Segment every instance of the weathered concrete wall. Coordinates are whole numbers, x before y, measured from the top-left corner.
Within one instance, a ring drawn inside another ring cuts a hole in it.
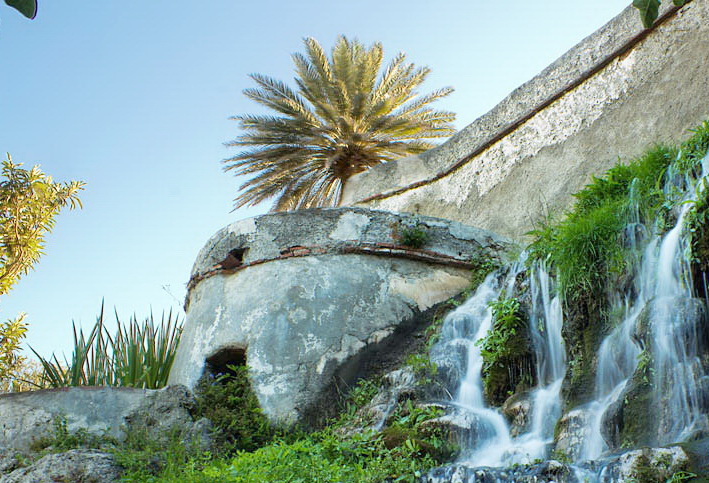
[[[655,143],[677,141],[687,137],[687,131],[709,117],[709,0],[694,0],[679,10],[664,1],[660,20],[653,30],[643,31],[636,10],[630,7],[598,31],[583,41],[533,79],[516,90],[491,111],[474,122],[442,145],[424,154],[381,165],[352,178],[345,189],[343,204],[422,214],[451,219],[519,239],[544,215],[561,211],[570,205],[573,193],[621,159],[627,161]]]
[[[206,368],[232,363],[247,363],[251,384],[264,412],[274,421],[285,424],[315,420],[320,407],[327,404],[336,382],[348,384],[362,372],[360,363],[398,344],[411,331],[421,314],[462,291],[470,284],[471,269],[476,261],[503,257],[510,243],[492,233],[445,220],[354,208],[343,208],[277,213],[240,221],[220,230],[201,250],[192,272],[184,331],[170,377],[170,383],[194,387]],[[419,249],[403,247],[398,237],[405,227],[415,225],[429,234],[427,245]]]

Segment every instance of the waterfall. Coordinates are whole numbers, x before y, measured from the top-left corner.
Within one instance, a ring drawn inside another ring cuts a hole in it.
[[[626,253],[625,266],[626,280],[618,287],[608,287],[607,306],[616,323],[598,349],[593,400],[578,409],[583,423],[579,430],[573,429],[575,464],[567,467],[571,473],[568,481],[618,482],[618,459],[609,455],[622,441],[612,440],[623,429],[608,427],[609,419],[623,411],[634,391],[641,387],[650,423],[648,444],[661,446],[683,441],[708,432],[709,376],[705,373],[701,358],[709,343],[704,324],[707,316],[705,301],[694,298],[685,227],[685,218],[696,195],[705,186],[684,175],[673,174],[670,167],[664,189],[675,205],[676,224],[667,232],[643,222],[636,181],[630,184],[630,204],[622,240]],[[467,433],[457,467],[476,470],[456,473],[456,481],[477,481],[478,468],[487,467],[483,474],[495,481],[515,481],[510,469],[546,458],[553,441],[554,428],[562,412],[561,389],[567,369],[566,354],[562,334],[563,316],[561,302],[555,292],[553,279],[543,265],[537,264],[527,269],[528,293],[519,281],[524,262],[517,262],[490,275],[467,301],[446,317],[439,342],[431,349],[431,358],[443,371],[452,400],[450,404]],[[529,409],[523,429],[513,434],[503,413],[486,402],[483,386],[483,359],[480,343],[495,325],[490,304],[502,296],[526,298],[529,311],[529,335],[533,348],[537,386],[526,394]],[[524,481],[537,481],[536,471],[543,466],[530,465]],[[606,437],[615,445],[610,449]],[[709,155],[702,165],[709,165]]]
[[[641,265],[635,276],[635,282],[631,291],[637,294],[632,302],[628,304],[629,294],[625,296],[625,319],[603,341],[599,351],[595,385],[595,400],[588,405],[590,423],[585,435],[579,460],[596,460],[608,449],[602,433],[603,418],[609,407],[621,397],[628,382],[636,371],[639,356],[644,349],[653,355],[653,405],[657,413],[656,444],[662,445],[683,441],[695,431],[708,428],[706,417],[702,414],[700,381],[705,377],[699,358],[701,323],[704,316],[704,305],[692,299],[691,273],[687,253],[686,241],[683,236],[684,220],[695,194],[694,184],[685,179],[678,180],[670,172],[668,185],[690,186],[674,227],[663,236],[653,236],[642,250],[631,244],[631,252],[642,253]],[[641,319],[647,333],[645,337],[637,333]],[[629,226],[637,226],[638,221],[631,216]],[[632,239],[633,244],[639,244],[642,240]]]
[[[537,362],[536,369],[538,385],[530,394],[531,407],[527,431],[514,438],[504,417],[499,410],[488,406],[484,400],[482,371],[483,359],[478,342],[486,336],[493,324],[493,315],[489,303],[497,299],[501,293],[514,294],[516,279],[523,267],[521,261],[506,270],[489,275],[472,296],[462,305],[448,315],[443,324],[441,341],[432,349],[431,359],[459,377],[453,377],[451,393],[456,395],[452,404],[463,413],[469,426],[469,437],[460,457],[461,462],[471,466],[500,466],[529,463],[545,457],[552,442],[554,425],[561,412],[560,391],[566,369],[565,350],[561,334],[563,320],[560,301],[553,294],[552,282],[547,272],[538,265],[531,269],[530,287],[532,307],[530,315],[530,330]]]

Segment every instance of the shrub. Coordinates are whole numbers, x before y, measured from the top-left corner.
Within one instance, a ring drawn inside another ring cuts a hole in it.
[[[258,401],[250,385],[246,366],[228,365],[229,373],[216,376],[206,376],[201,379],[196,390],[197,408],[200,415],[209,419],[217,430],[214,435],[216,446],[228,454],[233,454],[240,450],[252,451],[271,441],[277,433],[273,430],[259,406]]]
[[[103,307],[91,332],[87,338],[81,329],[77,330],[73,326],[74,348],[71,360],[61,363],[55,355],[49,359],[44,359],[32,349],[39,359],[44,371],[44,375],[50,387],[83,386],[124,386],[154,389],[165,387],[181,335],[181,321],[170,312],[167,316],[163,314],[160,324],[156,325],[152,314],[141,323],[135,317],[131,317],[127,325],[123,325],[116,314],[117,331],[112,338],[104,324],[104,312]]]
[[[412,226],[403,228],[398,235],[398,240],[401,245],[413,248],[422,248],[427,242],[429,238],[429,233],[418,224]]]

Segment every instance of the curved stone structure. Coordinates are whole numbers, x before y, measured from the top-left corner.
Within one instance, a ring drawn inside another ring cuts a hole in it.
[[[186,303],[187,319],[169,382],[193,388],[205,371],[221,372],[228,363],[247,364],[253,388],[265,413],[275,422],[286,424],[314,420],[323,403],[329,405],[336,383],[348,384],[363,372],[359,362],[389,348],[415,327],[418,316],[468,287],[471,271],[483,259],[500,258],[511,244],[493,233],[444,220],[355,208],[339,208],[277,213],[240,221],[223,228],[206,243],[194,266]],[[404,233],[412,228],[427,233],[427,243],[418,250],[400,245]]]

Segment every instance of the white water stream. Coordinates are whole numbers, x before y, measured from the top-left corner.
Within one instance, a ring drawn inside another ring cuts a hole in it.
[[[654,400],[651,420],[656,421],[655,444],[662,445],[682,441],[698,430],[709,430],[709,424],[702,408],[701,384],[709,378],[703,371],[699,358],[703,350],[700,324],[705,313],[705,303],[692,298],[692,282],[683,230],[685,215],[692,204],[683,203],[675,227],[662,236],[647,236],[651,229],[640,224],[639,205],[632,209],[625,240],[629,253],[628,263],[634,273],[630,289],[610,296],[609,306],[614,313],[621,314],[621,320],[601,344],[597,359],[594,400],[584,407],[588,423],[583,431],[578,461],[599,460],[609,449],[603,435],[604,414],[623,394],[638,365],[639,355],[650,367]],[[470,437],[461,454],[460,463],[473,467],[506,467],[546,458],[553,439],[554,427],[561,414],[561,388],[566,370],[565,349],[561,333],[563,318],[561,306],[548,273],[539,265],[529,270],[531,300],[530,333],[535,348],[537,386],[530,394],[531,407],[527,430],[513,438],[507,421],[498,409],[489,407],[484,399],[482,373],[483,359],[477,342],[486,336],[494,323],[489,303],[502,295],[514,296],[515,284],[522,266],[517,264],[505,270],[490,275],[467,301],[446,318],[442,331],[442,339],[432,351],[432,360],[445,366],[458,376],[457,385],[450,388],[455,395],[453,406],[464,411],[470,428]],[[574,468],[581,481],[606,481],[602,464],[592,471],[583,465]],[[689,186],[687,200],[695,193],[694,185],[685,178],[673,188]],[[634,183],[630,195],[634,199]]]
[[[492,326],[493,318],[489,303],[499,297],[501,293],[513,295],[515,282],[522,265],[516,265],[509,269],[506,276],[496,273],[489,276],[469,299],[446,318],[442,332],[443,336],[439,350],[445,352],[454,347],[463,348],[465,355],[465,368],[456,393],[454,405],[464,410],[468,419],[472,421],[471,436],[468,446],[461,455],[461,461],[472,466],[505,466],[515,464],[526,464],[545,457],[553,437],[554,424],[559,417],[561,408],[559,395],[565,371],[565,350],[561,336],[562,316],[559,300],[553,296],[550,277],[542,268],[532,269],[531,289],[533,310],[530,319],[530,328],[536,354],[538,386],[531,394],[531,417],[528,431],[513,438],[506,420],[499,410],[489,407],[484,400],[482,374],[483,359],[480,348],[476,343],[487,335]]]

